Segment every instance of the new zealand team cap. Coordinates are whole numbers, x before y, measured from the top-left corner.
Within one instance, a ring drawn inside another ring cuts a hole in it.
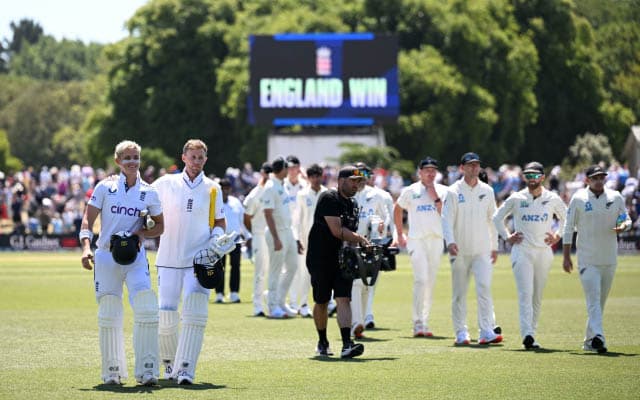
[[[419,165],[421,169],[422,168],[427,167],[438,168],[438,161],[435,159],[431,157],[426,157],[425,159],[421,160]]]
[[[469,152],[464,154],[461,158],[461,159],[460,163],[464,165],[465,164],[472,162],[479,162],[481,161],[479,156],[478,155],[478,154],[471,152]]]
[[[525,165],[523,172],[524,174],[529,173],[537,173],[545,175],[544,174],[544,169],[542,164],[538,162],[534,161]]]
[[[299,158],[294,155],[288,155],[286,159],[289,168],[290,167],[301,165],[300,164]]]
[[[588,167],[586,171],[586,176],[589,178],[600,175],[609,175],[605,172],[603,168],[598,165],[593,165],[589,167]]]

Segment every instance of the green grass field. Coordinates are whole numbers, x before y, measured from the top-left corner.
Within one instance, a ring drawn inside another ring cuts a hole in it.
[[[132,311],[125,305],[125,333],[130,378],[123,387],[101,385],[96,312],[91,272],[82,270],[79,263],[80,253],[22,253],[2,252],[0,258],[0,399],[62,399],[133,398],[137,395],[157,399],[339,399],[411,399],[638,399],[640,389],[640,257],[622,256],[604,317],[609,353],[604,355],[582,352],[581,346],[586,314],[583,295],[577,274],[568,275],[561,271],[560,259],[556,257],[545,293],[537,338],[545,350],[525,353],[519,339],[516,291],[507,255],[501,255],[495,271],[493,288],[496,316],[505,333],[505,343],[488,348],[475,346],[455,349],[450,315],[450,276],[448,264],[443,262],[439,271],[430,327],[436,337],[413,339],[411,327],[412,272],[406,256],[400,256],[398,271],[384,274],[380,279],[376,297],[375,314],[378,329],[367,332],[363,357],[347,361],[315,358],[316,333],[311,319],[271,320],[251,317],[250,295],[253,270],[250,263],[243,260],[241,304],[212,304],[202,352],[197,369],[196,384],[185,388],[161,379],[159,386],[150,388],[133,385]],[[471,285],[468,322],[473,338],[477,328],[474,289]],[[340,349],[339,333],[333,318],[329,326],[329,338],[335,351]]]

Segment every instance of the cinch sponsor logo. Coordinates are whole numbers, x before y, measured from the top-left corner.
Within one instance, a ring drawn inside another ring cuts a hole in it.
[[[140,217],[140,214],[141,210],[137,208],[131,207],[119,206],[113,205],[110,209],[111,213],[121,215]]]
[[[548,214],[546,213],[542,215],[532,214],[526,214],[522,216],[521,220],[525,222],[546,222],[548,219]]]

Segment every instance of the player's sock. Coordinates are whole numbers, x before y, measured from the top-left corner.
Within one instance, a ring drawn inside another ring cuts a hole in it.
[[[325,329],[318,329],[317,332],[318,332],[319,342],[323,343],[324,344],[328,343],[326,332],[328,331]]]
[[[351,341],[351,331],[350,327],[341,327],[340,330],[342,341],[344,346],[347,346]]]

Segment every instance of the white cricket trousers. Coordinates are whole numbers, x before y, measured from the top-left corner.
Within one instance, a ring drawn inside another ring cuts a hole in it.
[[[516,284],[518,294],[520,333],[523,338],[528,335],[535,336],[540,312],[543,292],[553,260],[553,253],[550,247],[543,248],[526,246],[521,244],[517,244],[512,247],[511,254],[512,268]]]
[[[289,291],[290,305],[293,309],[298,309],[304,305],[308,305],[308,296],[311,286],[310,279],[310,275],[306,266],[306,245],[304,254],[298,256],[298,264],[297,271],[294,277]]]
[[[414,323],[419,322],[424,326],[428,327],[429,316],[433,301],[433,293],[435,285],[437,271],[439,267],[444,247],[443,239],[440,237],[427,237],[429,238],[408,239],[407,244],[407,248],[410,258],[413,270],[414,281],[413,284],[413,311],[412,315]]]
[[[585,296],[588,316],[585,335],[585,340],[589,340],[598,334],[604,337],[603,320],[604,307],[610,291],[615,273],[616,265],[591,265],[578,263],[579,274]]]
[[[252,299],[254,308],[254,313],[258,313],[263,311],[263,301],[262,296],[265,284],[265,275],[269,262],[269,252],[266,241],[264,232],[254,233],[252,239],[252,248],[254,268],[253,293]]]
[[[466,300],[469,281],[471,274],[473,273],[475,280],[477,304],[477,312],[478,324],[480,331],[480,335],[487,335],[493,331],[494,325],[493,305],[491,292],[492,274],[493,270],[491,262],[490,253],[485,254],[464,256],[459,255],[451,260],[452,270],[452,317],[454,329],[456,334],[461,331],[469,332],[466,324],[467,306]]]
[[[265,237],[269,251],[268,303],[269,314],[277,307],[284,308],[287,293],[290,287],[296,271],[298,259],[297,248],[297,244],[295,240],[291,229],[278,230],[278,235],[283,247],[278,251],[274,251],[274,242],[271,232],[267,230]]]

